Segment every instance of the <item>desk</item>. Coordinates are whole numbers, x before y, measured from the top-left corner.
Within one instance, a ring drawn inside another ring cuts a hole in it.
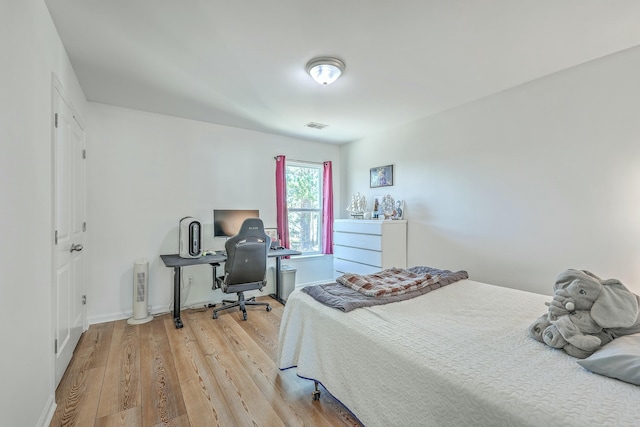
[[[210,255],[203,256],[196,258],[182,258],[177,254],[169,254],[160,256],[166,267],[174,268],[174,322],[177,329],[182,328],[183,324],[180,315],[180,294],[181,272],[182,267],[197,265],[222,263],[226,261],[226,256],[217,253]],[[271,249],[268,254],[268,258],[276,258],[275,293],[269,295],[284,305],[284,301],[281,297],[280,290],[281,257],[287,256],[300,255],[301,252],[289,249],[279,249],[275,250]]]

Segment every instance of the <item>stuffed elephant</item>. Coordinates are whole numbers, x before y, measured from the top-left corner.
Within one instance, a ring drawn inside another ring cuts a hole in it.
[[[588,357],[596,350],[613,339],[611,335],[597,325],[586,310],[581,310],[561,317],[555,322],[550,321],[548,313],[541,316],[530,326],[529,331],[530,335],[537,340],[544,343],[553,348],[561,349],[571,356],[582,359]]]
[[[554,296],[549,306],[548,313],[537,319],[529,328],[529,332],[532,337],[554,348],[561,348],[574,357],[583,358],[587,357],[603,345],[620,336],[640,332],[640,297],[632,293],[619,281],[615,279],[602,280],[591,272],[581,270],[569,269],[559,275],[554,286]]]

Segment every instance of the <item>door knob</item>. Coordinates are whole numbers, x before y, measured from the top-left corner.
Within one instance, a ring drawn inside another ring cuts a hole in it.
[[[81,251],[83,248],[82,244],[72,244],[70,250],[70,252],[79,251]]]

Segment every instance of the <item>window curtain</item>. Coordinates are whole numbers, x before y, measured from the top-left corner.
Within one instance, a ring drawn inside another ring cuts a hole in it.
[[[323,164],[323,198],[322,223],[323,227],[322,252],[324,254],[333,254],[333,225],[334,219],[332,173],[332,161],[325,161]]]
[[[275,157],[276,163],[276,197],[277,219],[277,228],[280,241],[280,245],[286,248],[290,248],[289,232],[288,225],[288,215],[286,193],[286,172],[285,155],[280,155]]]

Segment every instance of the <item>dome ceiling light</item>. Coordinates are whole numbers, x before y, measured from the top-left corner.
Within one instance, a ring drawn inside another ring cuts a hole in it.
[[[346,67],[344,62],[336,58],[330,57],[321,57],[313,59],[307,63],[306,68],[307,71],[314,80],[320,84],[324,85],[328,85],[336,81],[344,71]]]

